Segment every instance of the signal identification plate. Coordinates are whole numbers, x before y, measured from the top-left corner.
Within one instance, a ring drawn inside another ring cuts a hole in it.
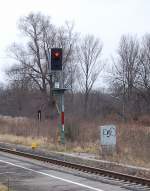
[[[116,126],[114,125],[103,125],[105,126],[101,126],[100,129],[100,133],[101,145],[116,145]]]

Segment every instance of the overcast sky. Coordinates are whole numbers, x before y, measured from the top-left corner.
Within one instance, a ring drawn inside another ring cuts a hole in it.
[[[17,27],[17,22],[20,17],[28,14],[31,12],[40,12],[51,17],[52,21],[55,25],[63,25],[66,20],[75,22],[75,30],[83,34],[93,34],[102,40],[104,45],[103,51],[103,55],[108,58],[115,53],[118,45],[119,40],[122,34],[135,34],[139,37],[141,37],[146,33],[150,33],[150,0],[0,0],[0,65],[0,81],[5,81],[4,74],[4,70],[10,65],[10,61],[6,57],[6,53],[5,51],[8,46],[18,38],[19,34]]]

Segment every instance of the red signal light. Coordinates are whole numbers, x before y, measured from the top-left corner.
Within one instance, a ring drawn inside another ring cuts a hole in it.
[[[58,52],[56,52],[54,53],[55,57],[59,57],[60,55],[60,53]]]
[[[51,51],[51,70],[62,70],[62,48],[52,48]]]
[[[54,59],[59,59],[61,57],[61,53],[59,52],[53,52],[53,55],[52,55]]]

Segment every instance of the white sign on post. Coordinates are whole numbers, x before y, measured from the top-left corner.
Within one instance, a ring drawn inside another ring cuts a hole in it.
[[[59,82],[55,82],[54,87],[56,88],[60,88],[60,86]]]
[[[101,139],[101,145],[106,145],[110,146],[108,145],[112,146],[110,145],[115,146],[116,144],[116,129],[115,125],[105,125],[100,127],[101,137],[100,135]]]

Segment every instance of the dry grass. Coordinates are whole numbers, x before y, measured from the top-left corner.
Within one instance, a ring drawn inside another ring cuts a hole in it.
[[[32,143],[37,143],[35,144],[39,147],[37,148],[45,148],[49,150],[61,152],[71,152],[84,153],[82,152],[89,153],[95,153],[96,155],[98,148],[98,144],[91,143],[87,143],[83,146],[82,144],[82,146],[76,143],[67,143],[66,145],[62,145],[58,143],[55,144],[51,142],[47,141],[47,139],[42,137],[38,138],[39,137],[28,137],[18,136],[7,134],[0,134],[0,142],[4,142],[9,143],[18,144],[31,147],[32,145]]]
[[[46,145],[46,139],[45,139],[42,137],[38,138],[34,137],[26,137],[13,135],[7,134],[0,134],[0,141],[3,142],[7,142],[15,144],[19,144],[27,146],[32,146],[30,145],[34,142],[39,146]]]
[[[50,123],[49,121],[45,121],[39,122],[37,120],[24,118],[25,117],[14,117],[4,116],[0,116],[0,132],[4,134],[11,134],[19,136],[24,136],[29,137],[27,136],[32,136],[32,137],[41,135],[42,136],[46,137],[49,133],[54,134],[53,132],[55,128],[52,127],[56,126],[55,123]]]
[[[98,119],[93,122],[89,121],[84,121],[73,118],[66,119],[66,137],[68,138],[65,147],[57,142],[57,128],[56,121],[50,124],[49,126],[48,122],[41,122],[39,125],[36,121],[23,118],[0,117],[0,141],[26,145],[27,146],[31,146],[32,142],[36,142],[39,147],[43,147],[51,150],[65,152],[73,152],[82,153],[82,152],[95,154],[97,158],[109,160],[133,165],[142,166],[150,168],[150,154],[149,150],[150,146],[150,121],[149,116],[141,117],[138,122],[132,121],[125,123],[118,121],[115,117],[109,116],[109,118],[103,121]],[[101,146],[99,140],[100,137],[99,128],[100,125],[108,124],[112,124],[116,124],[117,130],[117,144],[116,151],[109,155],[103,156],[101,152]],[[38,128],[41,130],[37,133]]]
[[[8,191],[8,188],[4,185],[0,183],[0,191]]]

